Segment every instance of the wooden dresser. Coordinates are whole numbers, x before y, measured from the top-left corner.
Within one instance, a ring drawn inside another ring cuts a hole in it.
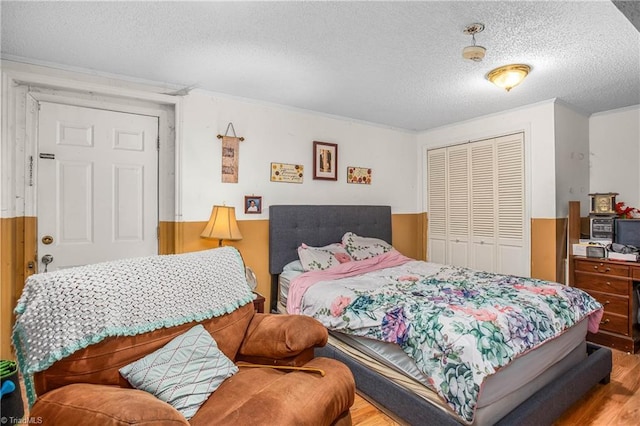
[[[573,276],[572,285],[586,291],[599,301],[604,307],[604,313],[598,334],[589,333],[586,339],[592,342],[613,348],[633,353],[640,351],[640,327],[638,323],[638,300],[635,288],[640,284],[640,263],[588,258],[579,256],[573,256]]]

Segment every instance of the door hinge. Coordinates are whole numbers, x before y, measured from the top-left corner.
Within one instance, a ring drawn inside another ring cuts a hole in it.
[[[160,229],[158,225],[156,228],[157,233],[156,231],[156,237],[158,241],[160,237]]]
[[[32,154],[29,158],[29,181],[28,186],[31,187],[34,185],[33,178],[33,158]]]
[[[160,138],[158,135],[157,140],[157,149],[159,152],[160,148]]]

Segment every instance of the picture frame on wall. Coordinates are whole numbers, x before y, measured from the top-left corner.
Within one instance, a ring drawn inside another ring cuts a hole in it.
[[[367,167],[362,167],[348,166],[347,169],[347,183],[354,184],[362,184],[371,185],[372,177],[372,169]]]
[[[245,214],[262,214],[262,196],[250,195],[252,196],[245,196],[244,206],[245,206],[244,210]]]
[[[314,158],[313,163],[313,179],[318,180],[330,180],[337,181],[338,150],[337,144],[324,142],[314,141],[313,144],[313,154]]]

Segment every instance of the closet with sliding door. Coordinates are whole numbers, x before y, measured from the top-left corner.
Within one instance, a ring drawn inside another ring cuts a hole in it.
[[[473,268],[490,272],[528,276],[529,272],[525,219],[524,141],[523,132],[499,137],[428,150],[426,159],[428,226],[428,259],[433,262]]]

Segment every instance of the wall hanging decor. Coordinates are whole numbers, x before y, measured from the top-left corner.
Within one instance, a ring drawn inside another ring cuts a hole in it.
[[[245,207],[244,212],[247,214],[258,214],[262,213],[262,196],[249,195],[244,197],[244,205]]]
[[[358,184],[371,184],[372,174],[372,169],[364,167],[357,167],[349,166],[347,169],[347,183]]]
[[[222,140],[222,167],[221,171],[223,183],[238,183],[239,144],[239,142],[244,141],[244,137],[237,137],[232,123],[230,122],[227,127],[225,135],[218,134],[217,138]],[[230,128],[233,133],[233,136],[229,136],[229,132]]]
[[[314,170],[313,175],[313,179],[320,180],[337,180],[338,148],[337,144],[315,141],[313,143],[313,164]]]
[[[296,183],[303,183],[304,167],[303,165],[290,164],[280,163],[271,163],[271,181],[275,182]]]

